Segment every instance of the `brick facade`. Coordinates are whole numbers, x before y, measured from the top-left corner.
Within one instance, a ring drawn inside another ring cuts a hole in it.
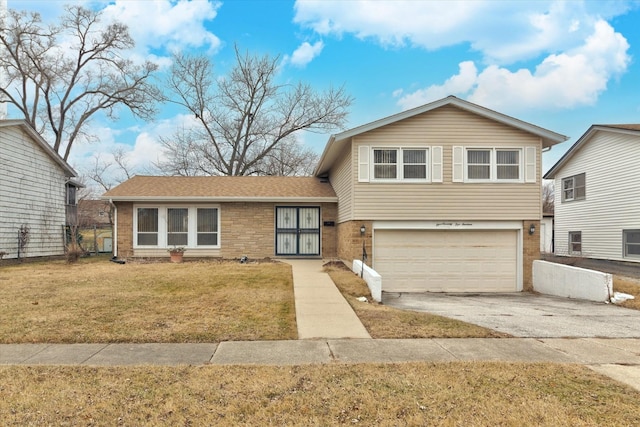
[[[116,242],[117,256],[123,258],[127,258],[134,255],[133,250],[133,203],[129,202],[120,202],[116,204],[117,209],[115,221],[117,222],[116,236]]]
[[[523,221],[523,291],[533,291],[533,280],[532,275],[533,261],[540,259],[540,220],[532,220],[530,221]],[[531,225],[535,225],[535,232],[531,235],[528,233]]]
[[[266,258],[275,256],[275,206],[285,206],[284,204],[270,203],[238,202],[220,204],[220,246],[219,255],[223,258],[238,258],[245,255],[251,258]],[[133,203],[117,202],[117,244],[118,256],[123,258],[136,256],[133,246]],[[337,203],[321,203],[319,204],[298,204],[294,206],[319,206],[321,210],[321,255],[325,258],[333,258],[337,257],[336,240],[336,225],[323,226],[324,222],[336,222],[337,216]],[[197,252],[187,250],[185,256],[196,256]],[[168,256],[164,250],[158,252],[157,256]]]
[[[372,238],[373,232],[372,225],[373,221],[348,221],[339,224],[337,228],[337,250],[338,258],[350,263],[355,259],[362,259],[363,251],[363,238],[364,244],[369,260],[367,264],[371,265],[372,249]],[[360,227],[365,225],[365,235],[361,236]]]

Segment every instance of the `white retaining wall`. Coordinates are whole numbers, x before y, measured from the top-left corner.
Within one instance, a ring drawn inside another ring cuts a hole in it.
[[[361,260],[354,260],[352,266],[352,271],[358,274],[358,275],[362,274],[363,278],[367,284],[370,290],[372,298],[377,302],[381,302],[382,290],[382,278],[376,271],[364,264],[364,270],[363,268],[363,264]]]
[[[533,264],[533,287],[535,292],[563,297],[582,299],[600,302],[608,302],[613,294],[613,279],[611,274],[546,261],[536,260]]]

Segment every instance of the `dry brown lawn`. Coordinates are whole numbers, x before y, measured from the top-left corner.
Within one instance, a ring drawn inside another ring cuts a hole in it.
[[[371,336],[378,339],[387,338],[462,338],[507,337],[508,335],[475,325],[452,319],[427,313],[400,310],[377,303],[372,300],[369,289],[364,281],[350,270],[342,262],[337,262],[326,265],[325,269],[354,310]],[[369,301],[365,303],[356,299],[364,295]]]
[[[640,279],[626,277],[622,276],[614,275],[613,278],[613,287],[615,292],[620,292],[632,295],[636,298],[634,299],[625,301],[617,305],[629,308],[640,310]]]
[[[72,264],[61,261],[0,266],[0,343],[17,343],[188,342],[213,342],[233,340],[259,340],[292,339],[297,338],[292,278],[290,266],[278,263],[243,264],[228,262],[204,261],[191,261],[180,264],[165,262],[144,263],[132,262],[122,265],[109,262],[107,257],[94,257]]]
[[[343,365],[320,365],[285,367],[253,366],[153,367],[125,367],[103,368],[79,367],[0,367],[0,418],[5,426],[42,425],[149,425],[282,425],[366,425],[393,426],[414,425],[455,426],[640,426],[640,393],[577,365],[483,363],[457,362],[437,364],[426,363]]]

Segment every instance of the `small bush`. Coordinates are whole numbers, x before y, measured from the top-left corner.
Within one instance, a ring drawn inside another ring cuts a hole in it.
[[[67,249],[66,255],[66,259],[68,263],[74,263],[78,262],[78,261],[83,254],[83,252],[81,248],[77,247],[72,247]]]

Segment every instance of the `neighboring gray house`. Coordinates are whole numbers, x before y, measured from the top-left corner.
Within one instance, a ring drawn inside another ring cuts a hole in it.
[[[555,253],[559,255],[577,256],[624,261],[640,261],[640,124],[620,124],[616,125],[592,125],[547,173],[544,178],[555,180]]]
[[[76,222],[76,198],[77,189],[80,185],[72,180],[77,174],[46,142],[32,127],[22,120],[1,120],[0,125],[0,252],[4,252],[3,258],[52,256],[63,255],[65,251],[65,226]]]

